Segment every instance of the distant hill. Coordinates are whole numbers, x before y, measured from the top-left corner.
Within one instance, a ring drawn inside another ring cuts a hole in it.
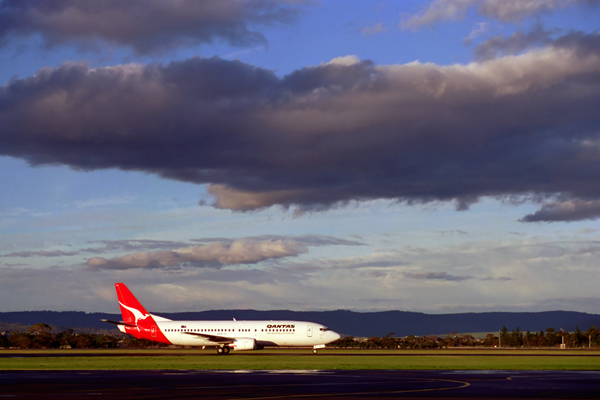
[[[552,328],[573,332],[578,326],[583,332],[592,326],[600,327],[600,315],[567,311],[531,312],[500,312],[441,314],[428,314],[415,312],[397,311],[371,312],[357,312],[342,310],[317,312],[313,311],[306,312],[281,310],[269,311],[245,310],[216,310],[212,311],[169,313],[156,313],[164,317],[176,320],[230,320],[234,318],[238,320],[289,320],[310,321],[323,324],[344,335],[351,335],[356,337],[381,336],[394,332],[396,336],[442,334],[454,332],[497,332],[504,326],[509,330],[518,329],[535,332]],[[99,319],[121,321],[121,314],[76,312],[29,311],[27,312],[0,312],[0,323],[32,325],[36,323],[44,323],[66,329],[117,329]]]

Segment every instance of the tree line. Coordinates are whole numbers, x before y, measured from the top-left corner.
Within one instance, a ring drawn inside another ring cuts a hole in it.
[[[522,331],[518,328],[509,332],[505,326],[497,335],[490,333],[483,339],[467,334],[452,333],[445,336],[419,336],[411,335],[404,337],[395,337],[393,332],[383,337],[356,338],[352,336],[343,337],[330,344],[331,347],[372,349],[379,348],[422,349],[439,349],[459,347],[544,348],[559,347],[563,342],[567,348],[600,348],[600,329],[594,326],[583,332],[578,328],[572,332],[563,331],[552,328],[537,332]],[[42,323],[33,325],[24,331],[1,332],[0,337],[0,348],[36,349],[68,348],[87,349],[98,349],[163,347],[167,345],[141,339],[137,339],[121,333],[114,334],[106,333],[75,333],[71,328],[54,334],[52,326]]]
[[[148,340],[132,338],[124,334],[115,334],[117,335],[102,333],[97,334],[91,333],[75,333],[71,328],[57,333],[53,333],[53,328],[47,324],[41,323],[33,325],[25,331],[19,331],[3,332],[0,335],[0,347],[5,348],[34,349],[54,349],[65,348],[88,349],[96,349],[105,348],[109,349],[120,348],[141,348],[165,346]]]
[[[395,337],[393,332],[383,337],[357,338],[350,336],[343,337],[334,342],[329,346],[344,348],[390,348],[413,349],[441,349],[458,347],[529,348],[548,348],[559,347],[564,343],[566,348],[600,348],[600,329],[594,326],[583,332],[578,328],[574,331],[570,332],[548,328],[544,331],[534,332],[528,331],[524,332],[517,328],[509,332],[505,326],[497,335],[488,332],[485,338],[476,338],[469,334],[459,334],[455,332],[444,336],[431,335],[427,336],[419,336],[411,335],[404,337]]]

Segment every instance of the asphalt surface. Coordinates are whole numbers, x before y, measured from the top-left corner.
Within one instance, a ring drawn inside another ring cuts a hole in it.
[[[355,398],[383,399],[388,398],[439,398],[470,399],[478,398],[507,399],[521,398],[526,399],[600,399],[600,371],[342,371],[187,371],[0,371],[0,398],[33,399],[77,399],[84,398],[105,399],[192,399],[196,398],[213,399],[265,399],[308,398],[312,399]]]

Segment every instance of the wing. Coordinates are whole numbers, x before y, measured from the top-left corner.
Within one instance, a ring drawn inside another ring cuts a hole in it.
[[[230,343],[234,341],[236,340],[233,338],[228,337],[220,336],[205,334],[194,332],[181,332],[181,333],[204,338],[212,342],[217,343]]]

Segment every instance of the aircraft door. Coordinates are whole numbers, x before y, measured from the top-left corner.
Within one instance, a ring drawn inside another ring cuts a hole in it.
[[[308,324],[310,325],[307,325],[307,335],[308,337],[312,337],[313,335],[313,329],[312,325]]]
[[[156,333],[157,327],[156,325],[152,325],[151,330],[151,335],[152,337],[156,337]]]

